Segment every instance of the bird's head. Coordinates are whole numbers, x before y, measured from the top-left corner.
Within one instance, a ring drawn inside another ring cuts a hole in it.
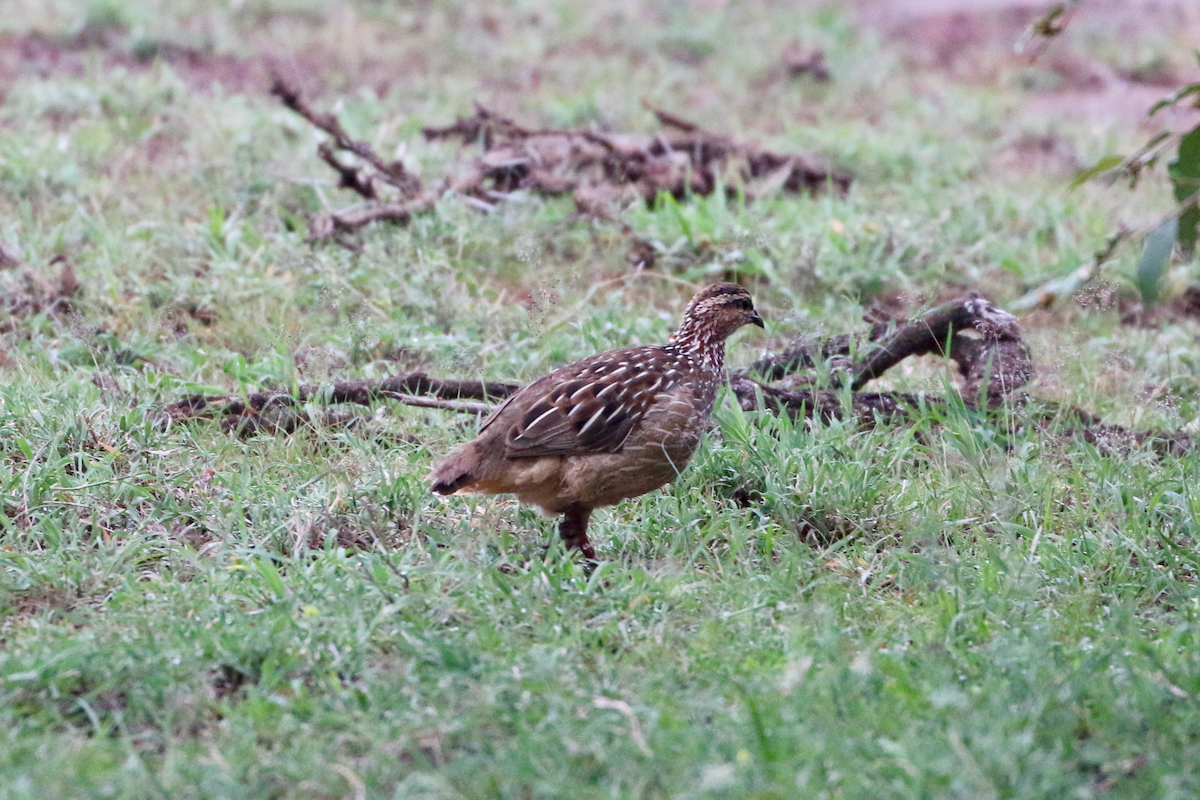
[[[689,303],[684,315],[684,325],[692,322],[709,335],[725,339],[740,327],[749,324],[764,328],[763,318],[756,312],[750,294],[739,284],[721,282],[709,285],[697,293]]]
[[[670,340],[678,349],[698,351],[704,355],[705,359],[719,366],[723,360],[723,341],[742,326],[750,324],[763,328],[765,323],[754,308],[750,295],[744,288],[736,284],[723,282],[709,285],[697,293],[688,304],[681,324]]]

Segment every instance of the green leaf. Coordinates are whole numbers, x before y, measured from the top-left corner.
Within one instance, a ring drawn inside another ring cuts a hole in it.
[[[267,558],[263,558],[258,560],[256,565],[260,574],[263,576],[268,586],[278,599],[283,600],[286,596],[286,586],[280,573],[271,560]]]
[[[1179,223],[1177,219],[1171,218],[1164,221],[1146,237],[1144,250],[1137,264],[1136,282],[1145,306],[1151,306],[1158,299],[1159,282],[1166,270],[1175,242]]]
[[[1196,248],[1198,229],[1200,225],[1200,210],[1196,196],[1200,189],[1200,124],[1181,139],[1177,159],[1168,165],[1168,173],[1174,188],[1175,200],[1186,206],[1179,216],[1178,241],[1185,256],[1190,258]]]
[[[211,238],[214,243],[220,243],[223,238],[222,233],[225,220],[225,211],[222,205],[218,204],[209,208],[208,216],[208,231]]]
[[[1154,104],[1150,109],[1147,116],[1152,116],[1162,109],[1169,106],[1173,106],[1177,104],[1186,97],[1193,94],[1200,95],[1200,83],[1193,83],[1176,91]]]
[[[1181,250],[1185,257],[1189,258],[1194,254],[1197,241],[1197,233],[1200,226],[1200,209],[1194,203],[1179,216],[1178,240]]]
[[[687,217],[679,204],[670,193],[660,192],[661,201],[663,205],[673,216],[679,225],[684,235],[689,242],[693,242],[695,238],[693,229]]]
[[[1101,173],[1114,169],[1120,165],[1125,161],[1125,157],[1119,154],[1111,154],[1103,157],[1092,166],[1078,172],[1071,183],[1069,188],[1073,189],[1077,188],[1088,180]]]

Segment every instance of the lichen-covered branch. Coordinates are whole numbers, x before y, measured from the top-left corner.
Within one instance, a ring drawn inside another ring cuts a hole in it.
[[[968,329],[976,331],[984,344],[973,348],[960,341],[958,360],[961,371],[966,375],[972,366],[987,359],[996,348],[996,343],[1003,341],[1022,344],[1020,350],[1025,353],[1025,364],[1006,363],[1010,370],[1006,384],[1010,391],[1026,383],[1032,375],[1032,365],[1019,333],[1019,324],[1014,316],[997,308],[976,292],[934,309],[919,318],[899,327],[889,336],[884,337],[872,347],[868,346],[867,356],[852,368],[851,388],[856,391],[906,358],[915,355],[936,354],[953,356],[952,343],[959,332]]]

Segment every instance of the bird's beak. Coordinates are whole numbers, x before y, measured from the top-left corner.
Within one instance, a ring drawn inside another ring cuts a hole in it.
[[[761,316],[755,311],[751,311],[749,315],[749,323],[761,328],[765,330],[765,325]]]

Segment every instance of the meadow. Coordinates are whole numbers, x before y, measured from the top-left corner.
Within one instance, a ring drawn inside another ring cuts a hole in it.
[[[0,381],[0,798],[1091,798],[1194,798],[1200,790],[1200,456],[1105,444],[1028,423],[1019,408],[988,416],[953,402],[898,422],[806,421],[717,402],[716,429],[674,485],[593,515],[590,534],[602,564],[591,574],[556,542],[553,523],[507,498],[435,497],[425,477],[435,459],[477,430],[476,416],[387,402],[357,410],[353,425],[308,402],[309,423],[292,432],[227,430],[210,421],[163,421],[162,406],[193,395],[235,394],[420,371],[444,378],[522,381],[599,350],[665,341],[695,288],[732,275],[749,287],[768,326],[732,338],[727,363],[741,367],[799,336],[866,330],[863,313],[881,306],[913,313],[973,289],[1019,314],[1038,371],[1029,395],[1138,430],[1197,432],[1200,421],[1200,317],[1179,299],[1200,277],[1195,261],[1175,260],[1157,304],[1144,308],[1133,278],[1140,236],[1174,207],[1162,164],[1133,187],[1070,181],[1104,154],[1134,149],[1161,125],[1196,124],[1190,109],[1146,120],[1149,104],[1195,77],[1200,17],[1191,6],[1088,0],[1038,54],[1012,52],[1031,11],[994,4],[703,2],[324,3],[316,0],[5,0],[0,19]],[[570,199],[518,194],[485,211],[450,194],[405,225],[372,224],[344,243],[306,241],[312,216],[358,203],[315,154],[321,135],[268,94],[272,72],[286,76],[355,135],[429,180],[461,164],[460,144],[424,141],[419,130],[471,114],[476,100],[531,125],[642,132],[658,129],[646,105],[671,110],[720,133],[819,158],[854,175],[850,191],[630,202],[618,222],[581,216]],[[954,398],[956,374],[947,359],[926,357],[899,366],[872,386]],[[1122,226],[1134,232],[1080,294],[1030,304],[1029,293],[1088,264]],[[783,54],[797,46],[824,51],[830,78],[788,72]],[[629,231],[655,247],[655,264],[639,270],[630,260]]]

